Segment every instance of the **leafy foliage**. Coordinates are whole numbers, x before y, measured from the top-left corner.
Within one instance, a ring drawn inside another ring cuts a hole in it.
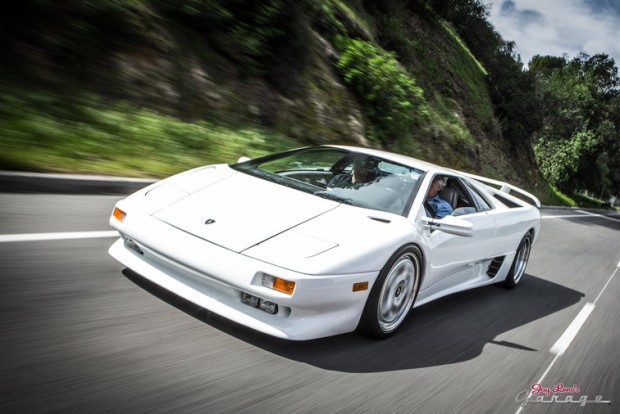
[[[579,178],[582,160],[591,158],[597,145],[597,141],[594,133],[590,130],[585,129],[574,133],[574,134],[566,139],[554,139],[550,136],[541,135],[534,146],[535,151],[541,172],[548,180],[559,188],[565,190],[570,190]]]
[[[336,45],[340,53],[340,59],[337,65],[344,79],[345,83],[349,85],[359,98],[372,125],[371,136],[374,140],[386,146],[411,135],[413,127],[428,115],[422,90],[416,86],[415,81],[399,64],[394,53],[387,52],[378,48],[369,42],[339,36],[336,41]]]
[[[496,114],[501,123],[503,135],[513,148],[528,148],[532,142],[537,162],[544,177],[560,190],[571,193],[578,189],[620,192],[620,146],[617,135],[620,125],[619,100],[618,96],[620,83],[614,61],[604,54],[590,56],[583,54],[570,61],[565,57],[535,57],[529,65],[529,70],[525,71],[519,57],[514,51],[515,43],[504,41],[488,21],[488,7],[480,0],[429,0],[436,12],[454,25],[458,32],[488,71],[488,80]]]
[[[537,78],[537,93],[541,97],[544,119],[544,127],[538,136],[534,149],[541,171],[549,181],[563,191],[574,191],[580,189],[586,189],[601,192],[606,189],[616,192],[620,191],[620,141],[616,133],[620,128],[620,80],[614,60],[603,54],[592,56],[581,54],[573,59],[535,56],[531,61],[530,70]]]
[[[523,70],[523,65],[515,51],[515,46],[514,42],[505,41],[488,20],[488,5],[479,0],[429,0],[438,14],[450,22],[488,72],[488,83],[496,115],[500,120],[503,135],[513,148],[529,149],[533,134],[541,128],[540,108],[535,91],[534,79],[528,72]]]
[[[540,114],[540,103],[536,94],[534,78],[531,73],[523,70],[522,65],[514,50],[514,42],[503,42],[490,61],[485,63],[489,74],[488,80],[496,114],[500,121],[503,135],[513,148],[529,148],[532,141],[533,134],[542,127],[542,118]]]

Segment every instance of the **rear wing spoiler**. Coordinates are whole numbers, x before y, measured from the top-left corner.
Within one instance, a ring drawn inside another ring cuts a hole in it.
[[[466,176],[489,186],[490,190],[495,193],[504,193],[500,195],[506,197],[512,201],[517,203],[525,201],[521,199],[510,195],[511,191],[516,193],[526,198],[525,202],[534,205],[538,208],[541,209],[541,204],[538,198],[532,194],[522,189],[505,182],[471,174],[467,173],[462,174]],[[490,186],[496,186],[500,188],[498,189]]]

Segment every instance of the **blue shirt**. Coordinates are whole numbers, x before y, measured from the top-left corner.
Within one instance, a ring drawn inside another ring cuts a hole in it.
[[[453,210],[450,204],[446,201],[442,199],[437,195],[426,202],[435,210],[435,218],[439,219],[451,214]],[[429,214],[431,216],[433,215]]]

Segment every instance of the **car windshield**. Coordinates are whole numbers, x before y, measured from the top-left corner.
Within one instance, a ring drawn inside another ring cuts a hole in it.
[[[377,157],[337,148],[318,147],[292,151],[268,156],[230,165],[233,169],[292,188],[346,204],[403,215],[418,189],[421,175],[423,171]]]

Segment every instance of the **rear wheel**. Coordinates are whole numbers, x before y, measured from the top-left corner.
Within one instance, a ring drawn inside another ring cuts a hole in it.
[[[395,253],[381,271],[371,291],[360,321],[359,330],[367,335],[379,338],[387,338],[397,331],[402,324],[412,307],[418,292],[421,274],[421,251],[416,246],[405,246]]]
[[[528,262],[531,249],[532,241],[531,233],[527,233],[523,238],[517,250],[515,258],[504,283],[505,286],[509,288],[513,288],[517,286],[522,279]]]

